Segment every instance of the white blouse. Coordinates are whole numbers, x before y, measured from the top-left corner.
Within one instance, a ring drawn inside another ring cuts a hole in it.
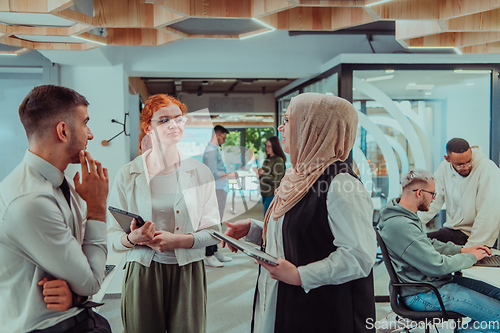
[[[328,222],[334,238],[333,244],[338,248],[324,259],[298,268],[303,288],[306,293],[315,288],[325,285],[337,285],[368,276],[375,262],[376,252],[376,238],[372,224],[373,208],[370,196],[362,184],[348,173],[343,173],[336,176],[332,182],[327,195]],[[259,292],[256,299],[255,310],[255,332],[269,333],[274,332],[278,286],[278,281],[271,278],[269,272],[262,267],[257,284]],[[281,216],[276,222],[271,218],[267,228],[266,243],[266,252],[273,256],[284,258],[282,231],[284,216]],[[246,240],[257,244],[261,243],[263,222],[252,220],[251,228]]]

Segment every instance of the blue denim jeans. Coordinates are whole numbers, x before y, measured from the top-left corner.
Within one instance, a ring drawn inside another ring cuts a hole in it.
[[[273,195],[268,197],[269,196],[262,196],[262,200],[264,208],[264,216],[265,216],[268,209],[274,197],[274,193]]]
[[[464,315],[472,319],[472,321],[464,325],[463,332],[494,333],[500,332],[500,289],[483,282],[458,276],[454,276],[453,281],[438,288],[442,298],[446,310],[456,312]],[[403,301],[413,310],[418,311],[437,311],[441,310],[438,300],[433,291],[422,293],[405,297]]]

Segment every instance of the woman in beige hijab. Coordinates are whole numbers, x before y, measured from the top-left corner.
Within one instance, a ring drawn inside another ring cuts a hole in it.
[[[279,130],[282,135],[283,150],[290,154],[292,167],[284,176],[263,222],[249,219],[228,224],[227,235],[256,243],[262,242],[264,251],[278,259],[278,264],[274,266],[261,262],[256,290],[252,332],[373,332],[375,317],[372,270],[376,253],[376,242],[372,224],[372,206],[370,196],[360,181],[345,162],[356,138],[357,124],[357,112],[349,102],[341,98],[315,93],[304,93],[292,99]]]

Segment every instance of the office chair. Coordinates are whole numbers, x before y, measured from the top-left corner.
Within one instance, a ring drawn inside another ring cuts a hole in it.
[[[435,318],[439,319],[442,321],[447,321],[451,319],[456,321],[455,330],[453,331],[457,332],[461,325],[461,320],[464,316],[458,313],[450,311],[446,311],[440,294],[436,287],[428,283],[401,283],[392,265],[387,248],[377,229],[375,227],[375,231],[378,243],[381,249],[383,260],[390,277],[389,292],[390,304],[393,311],[399,316],[420,322],[432,323]],[[415,311],[409,308],[404,304],[400,302],[401,289],[405,287],[421,287],[431,289],[437,296],[441,309],[441,311]],[[425,325],[425,333],[429,333],[430,329],[428,325]]]

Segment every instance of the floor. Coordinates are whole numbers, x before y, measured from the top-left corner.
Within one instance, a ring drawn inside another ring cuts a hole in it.
[[[207,333],[249,333],[250,329],[254,291],[257,275],[258,264],[255,260],[241,253],[233,254],[227,249],[218,249],[225,255],[231,256],[233,260],[227,263],[221,268],[207,267],[208,293],[207,320]],[[106,317],[110,323],[113,332],[122,332],[123,328],[120,315],[120,301],[121,285],[123,278],[123,270],[117,266],[117,270],[103,300],[105,304],[99,309],[99,313]],[[224,220],[234,221],[246,218],[263,219],[263,209],[262,204],[258,202],[255,192],[251,198],[247,195],[243,199],[240,195],[235,196],[234,215],[232,211],[232,198],[230,192],[224,216]],[[374,268],[375,295],[388,295],[388,277],[384,265],[377,264]],[[391,327],[389,322],[384,319],[390,311],[390,305],[386,303],[378,303],[376,306],[377,328],[394,327],[394,321]],[[453,329],[438,329],[442,333],[452,333]],[[414,333],[425,332],[420,328],[410,330]],[[381,329],[380,332],[388,332]]]

